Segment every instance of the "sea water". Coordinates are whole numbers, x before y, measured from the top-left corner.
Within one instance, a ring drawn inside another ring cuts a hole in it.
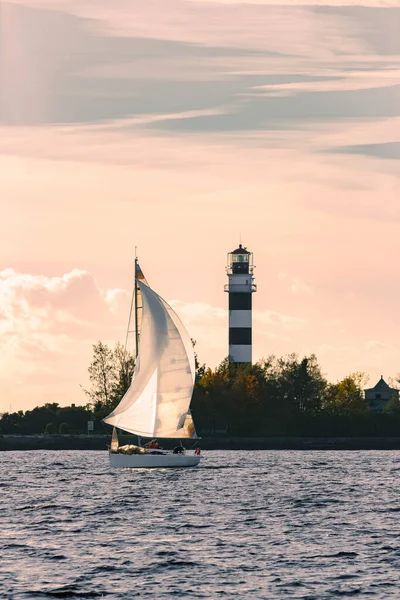
[[[167,470],[110,470],[107,452],[63,451],[1,452],[0,512],[1,528],[0,594],[4,598],[160,598],[246,599],[303,598],[319,600],[339,597],[400,598],[400,506],[399,487],[400,451],[206,451],[201,466],[193,469]]]

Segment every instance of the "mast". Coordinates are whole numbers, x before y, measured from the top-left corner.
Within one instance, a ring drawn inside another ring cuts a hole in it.
[[[139,337],[138,324],[138,290],[137,277],[138,267],[137,246],[135,246],[134,273],[134,277],[133,294],[132,294],[127,328],[125,342],[125,355],[127,351],[128,340],[129,334],[133,332],[130,328],[131,324],[132,314],[133,309],[134,311],[134,321],[135,343],[135,363],[136,363],[138,356]],[[138,446],[141,447],[141,438],[142,437],[138,436]]]
[[[137,247],[135,246],[134,273],[134,283],[132,296],[131,301],[127,328],[125,342],[125,353],[127,350],[128,340],[129,334],[135,332],[135,359],[137,358],[138,354],[139,337],[138,324],[138,295],[137,276],[138,266]],[[135,329],[133,330],[130,329],[133,310],[134,312],[134,325]]]
[[[138,259],[136,251],[136,246],[135,249],[135,265],[134,288],[134,297],[135,319],[135,360],[138,356],[139,344],[139,340],[138,319],[138,288],[136,274],[137,276],[138,264]]]

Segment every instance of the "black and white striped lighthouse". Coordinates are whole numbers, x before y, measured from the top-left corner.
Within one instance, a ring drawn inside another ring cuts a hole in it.
[[[252,295],[257,289],[254,279],[253,254],[240,244],[238,248],[232,252],[228,254],[228,263],[226,268],[229,282],[224,289],[229,295],[229,356],[231,362],[238,363],[252,363]]]

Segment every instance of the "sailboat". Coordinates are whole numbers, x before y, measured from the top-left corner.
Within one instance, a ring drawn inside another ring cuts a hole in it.
[[[178,316],[167,302],[151,289],[135,257],[135,280],[125,348],[127,344],[133,310],[135,329],[135,367],[131,385],[119,404],[103,421],[114,426],[109,454],[111,466],[127,468],[170,467],[193,467],[198,465],[201,457],[197,454],[187,453],[182,446],[182,441],[172,453],[161,449],[141,447],[140,438],[167,438],[180,440],[197,437],[190,409],[195,377],[195,357],[190,337]],[[116,428],[137,435],[139,442],[137,446],[119,446]]]

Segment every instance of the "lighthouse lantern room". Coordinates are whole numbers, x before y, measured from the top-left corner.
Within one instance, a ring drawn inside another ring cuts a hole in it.
[[[254,279],[253,253],[250,252],[239,243],[239,247],[228,255],[227,267],[228,283],[224,289],[229,295],[229,358],[232,363],[252,363],[252,295],[257,289]]]

